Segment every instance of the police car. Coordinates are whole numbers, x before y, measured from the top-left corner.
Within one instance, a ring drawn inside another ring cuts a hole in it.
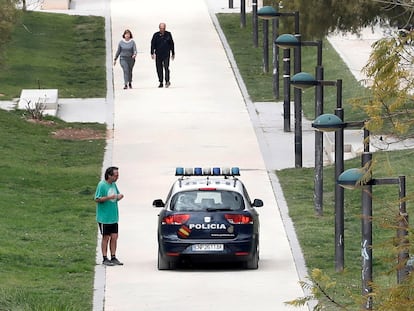
[[[165,202],[161,199],[154,200],[153,206],[162,209],[158,216],[158,270],[176,269],[177,264],[185,260],[219,261],[242,262],[247,269],[257,269],[259,260],[259,216],[255,208],[263,206],[263,200],[257,199],[251,201],[244,185],[237,177],[241,175],[238,167],[226,168],[186,168],[178,167],[175,172],[179,179],[173,183]]]

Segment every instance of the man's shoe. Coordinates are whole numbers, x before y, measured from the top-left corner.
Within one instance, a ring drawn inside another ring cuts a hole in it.
[[[114,265],[123,265],[123,263],[119,261],[116,257],[114,257],[111,259],[111,263]]]
[[[111,260],[107,259],[103,260],[102,264],[106,266],[114,266],[115,265]]]
[[[158,87],[158,88],[162,88],[163,87],[163,83],[160,83]]]
[[[166,82],[166,87],[167,89],[170,85],[170,82],[168,82],[170,81]]]

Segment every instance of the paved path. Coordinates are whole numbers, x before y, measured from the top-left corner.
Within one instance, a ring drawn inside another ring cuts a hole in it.
[[[104,310],[180,310],[185,306],[194,310],[249,310],[256,308],[263,310],[288,310],[284,302],[302,295],[294,259],[272,186],[246,104],[211,18],[205,0],[161,0],[143,3],[132,0],[111,0],[111,11],[113,46],[114,50],[125,28],[131,29],[138,44],[139,52],[134,74],[133,90],[123,90],[122,73],[119,67],[114,68],[114,136],[110,155],[111,163],[120,167],[119,187],[126,197],[121,203],[120,237],[118,252],[120,258],[125,262],[125,266],[106,268]],[[188,166],[236,165],[242,168],[241,176],[253,197],[263,198],[266,206],[260,210],[261,220],[261,258],[260,269],[256,271],[183,271],[161,272],[157,271],[156,219],[157,211],[150,206],[153,198],[164,198],[174,178],[174,168],[179,165]],[[170,89],[158,89],[154,63],[149,56],[149,43],[152,35],[157,29],[159,22],[167,22],[167,29],[172,31],[176,44],[176,59],[171,63],[172,76]]]
[[[372,48],[373,43],[387,35],[381,28],[377,27],[372,28],[368,27],[363,29],[359,35],[349,34],[344,35],[338,34],[332,34],[327,37],[328,40],[343,60],[357,80],[362,82],[366,78],[361,69],[367,64]]]

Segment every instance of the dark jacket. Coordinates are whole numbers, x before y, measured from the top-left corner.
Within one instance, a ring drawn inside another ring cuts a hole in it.
[[[163,35],[159,32],[154,33],[154,34],[151,41],[151,52],[150,50],[151,55],[155,53],[158,58],[164,59],[170,56],[170,50],[173,57],[175,54],[174,46],[174,42],[171,33],[167,31],[165,31]]]

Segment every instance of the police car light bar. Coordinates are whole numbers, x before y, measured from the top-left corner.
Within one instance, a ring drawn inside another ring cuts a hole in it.
[[[230,167],[232,168],[225,167],[221,168],[219,167],[207,168],[203,168],[199,167],[191,168],[176,167],[175,177],[176,176],[240,176],[240,169],[237,167]]]

